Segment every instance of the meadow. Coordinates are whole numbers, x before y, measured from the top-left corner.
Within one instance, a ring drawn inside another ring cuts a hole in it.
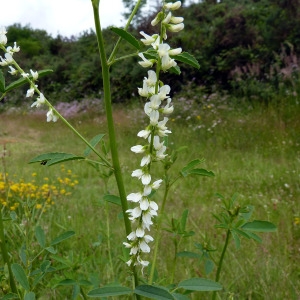
[[[163,228],[170,228],[173,219],[179,219],[185,209],[189,210],[187,230],[196,234],[179,239],[174,233],[164,232],[161,244],[157,271],[161,281],[157,284],[168,285],[176,257],[175,282],[187,277],[205,277],[204,262],[196,258],[177,257],[175,252],[189,251],[198,252],[196,244],[208,242],[216,251],[211,254],[218,260],[225,237],[224,231],[213,227],[217,223],[212,214],[221,211],[220,193],[227,199],[237,193],[237,201],[241,206],[254,205],[253,218],[272,222],[278,227],[277,232],[261,234],[263,242],[259,244],[243,238],[239,251],[231,240],[220,279],[224,289],[219,295],[219,299],[300,299],[300,180],[300,107],[292,96],[264,106],[247,102],[236,102],[229,98],[213,97],[200,99],[178,95],[174,98],[175,109],[169,126],[172,131],[168,141],[170,150],[185,147],[179,152],[177,160],[170,172],[173,177],[190,161],[196,158],[204,158],[203,167],[214,172],[215,178],[192,177],[176,182],[172,188],[166,207],[166,213]],[[0,144],[3,148],[2,155],[1,173],[6,171],[10,180],[35,183],[42,186],[45,182],[68,176],[76,182],[69,191],[70,195],[58,197],[37,220],[47,233],[47,240],[66,230],[74,230],[76,235],[61,244],[56,255],[61,260],[53,262],[59,271],[47,274],[40,288],[40,299],[71,299],[75,287],[71,285],[62,285],[52,290],[46,289],[65,279],[88,280],[95,286],[102,286],[110,282],[129,285],[122,257],[122,243],[125,239],[120,206],[102,200],[105,194],[118,194],[113,176],[106,183],[101,179],[103,170],[97,169],[84,161],[68,162],[48,167],[40,164],[27,164],[34,157],[45,152],[64,152],[81,155],[86,147],[59,121],[55,123],[46,123],[44,114],[37,114],[24,108],[17,111],[4,112],[0,116]],[[140,142],[136,133],[144,127],[147,121],[143,116],[141,103],[114,105],[114,114],[121,165],[128,194],[136,182],[129,176],[138,164],[137,156],[130,151],[130,147]],[[104,110],[100,101],[98,105],[89,111],[74,116],[70,119],[75,128],[89,139],[100,133],[107,133]],[[192,293],[192,299],[211,299],[210,293]],[[214,279],[215,269],[206,278]]]

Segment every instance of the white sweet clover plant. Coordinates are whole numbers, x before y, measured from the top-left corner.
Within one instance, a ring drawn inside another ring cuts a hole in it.
[[[153,237],[148,234],[153,223],[152,218],[157,216],[158,206],[150,197],[152,190],[157,190],[160,186],[163,180],[159,179],[153,180],[150,172],[152,163],[158,161],[163,160],[167,156],[163,138],[172,132],[166,126],[168,119],[168,115],[173,112],[173,108],[172,101],[169,95],[171,89],[169,85],[166,85],[158,78],[161,71],[165,72],[178,65],[173,57],[183,52],[181,48],[172,49],[166,42],[168,31],[173,32],[181,31],[184,27],[183,18],[173,16],[173,12],[181,7],[181,2],[169,3],[164,1],[162,9],[157,15],[151,23],[152,26],[160,25],[160,34],[149,35],[144,32],[139,32],[143,37],[141,40],[143,44],[150,47],[145,53],[139,53],[139,57],[142,59],[139,63],[142,67],[147,68],[155,66],[155,70],[148,70],[148,77],[144,78],[142,87],[138,89],[139,95],[147,99],[144,109],[145,113],[149,119],[149,125],[137,134],[140,137],[145,139],[146,143],[143,145],[132,146],[131,151],[143,154],[140,164],[140,168],[133,171],[131,176],[140,180],[141,186],[137,192],[131,193],[127,196],[127,200],[136,204],[137,206],[127,211],[132,224],[133,231],[127,237],[127,242],[124,242],[125,247],[130,248],[130,260],[126,263],[130,266],[134,266],[141,265],[143,268],[149,265],[149,261],[143,259],[143,254],[151,252],[148,243],[153,241]]]
[[[4,67],[5,66],[9,66],[9,73],[14,76],[21,75],[21,77],[26,79],[30,85],[30,88],[27,90],[26,97],[33,97],[35,93],[39,94],[36,100],[30,107],[39,107],[44,104],[48,106],[49,109],[47,113],[47,122],[51,121],[55,122],[58,120],[58,116],[55,112],[53,107],[45,97],[43,93],[38,89],[38,85],[36,83],[38,79],[39,75],[37,71],[30,70],[30,74],[23,71],[19,65],[13,57],[14,54],[20,51],[20,48],[15,41],[13,47],[9,46],[6,47],[7,41],[7,35],[6,37],[7,32],[5,27],[0,27],[0,47],[4,52],[4,58],[0,55],[0,66]]]

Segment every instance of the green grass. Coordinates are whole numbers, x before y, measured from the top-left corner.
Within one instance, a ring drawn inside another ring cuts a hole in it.
[[[225,289],[220,295],[221,299],[299,299],[300,224],[296,224],[296,217],[300,217],[300,187],[299,183],[300,165],[300,108],[296,105],[260,107],[234,106],[217,99],[197,106],[179,99],[176,110],[169,123],[172,133],[169,138],[169,145],[172,149],[187,145],[187,150],[182,151],[171,172],[173,176],[187,163],[196,158],[206,158],[203,167],[216,173],[214,178],[188,178],[176,183],[172,189],[167,203],[165,227],[172,216],[179,218],[185,208],[189,209],[188,230],[193,230],[195,235],[182,241],[179,251],[195,251],[194,242],[201,243],[206,235],[217,250],[215,258],[219,257],[226,233],[214,228],[216,221],[211,214],[220,211],[221,203],[215,193],[219,193],[228,198],[238,192],[238,202],[242,205],[251,204],[255,206],[254,218],[273,222],[279,228],[276,233],[261,234],[264,243],[259,244],[243,239],[241,249],[237,251],[232,240],[229,246],[220,280]],[[79,184],[71,197],[57,204],[44,216],[42,225],[47,229],[50,238],[65,230],[74,230],[77,236],[62,244],[60,255],[74,261],[73,267],[47,277],[51,283],[63,278],[85,278],[104,285],[115,280],[130,287],[127,277],[126,267],[118,258],[122,253],[122,242],[126,240],[119,207],[114,205],[106,206],[102,199],[106,189],[97,172],[87,164],[80,162],[69,162],[64,166],[78,176]],[[41,153],[59,151],[81,155],[86,147],[60,122],[47,124],[44,116],[1,114],[0,119],[0,142],[6,144],[7,154],[5,161],[7,172],[20,178],[29,179],[33,172],[37,172],[39,178],[59,176],[60,166],[47,167],[36,164],[26,164],[30,159]],[[136,107],[115,106],[116,127],[121,161],[127,193],[135,191],[136,180],[131,178],[130,173],[138,167],[140,157],[129,151],[130,147],[143,142],[135,135],[146,123],[141,110]],[[88,140],[98,133],[107,133],[103,112],[99,115],[91,113],[74,118],[70,121]],[[164,232],[159,256],[158,271],[161,285],[169,284],[169,278],[173,263],[174,248],[171,234]],[[193,277],[204,276],[204,264],[194,259],[178,258],[178,266],[175,278],[176,282]],[[58,287],[58,291],[48,291],[43,299],[70,299],[71,288]],[[113,177],[108,183],[108,191],[113,194],[117,193]],[[193,299],[209,299],[208,294],[195,294]],[[157,178],[163,176],[158,164],[157,169]],[[111,251],[113,271],[109,260],[108,251]],[[110,235],[106,227],[108,218],[110,222]],[[155,199],[160,203],[161,190]],[[214,279],[214,271],[208,278]]]

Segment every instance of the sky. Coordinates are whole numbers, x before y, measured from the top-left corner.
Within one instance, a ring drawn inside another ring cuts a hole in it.
[[[91,0],[11,0],[2,2],[1,7],[0,27],[4,26],[6,27],[15,23],[19,23],[23,26],[28,25],[34,29],[44,29],[55,38],[59,34],[66,37],[75,36],[91,28],[94,29],[93,11],[91,3]],[[100,8],[101,26],[104,28],[110,25],[121,26],[125,26],[125,21],[121,14],[123,12],[124,8],[122,0],[100,0]]]

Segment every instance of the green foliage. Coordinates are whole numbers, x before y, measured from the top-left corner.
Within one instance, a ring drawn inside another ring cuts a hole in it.
[[[190,82],[198,86],[202,86],[206,93],[211,93],[217,90],[227,90],[239,97],[244,97],[250,101],[269,102],[274,94],[299,92],[299,80],[297,58],[300,50],[299,22],[300,8],[296,0],[285,2],[269,0],[258,1],[250,0],[241,1],[225,0],[221,2],[209,1],[189,5],[180,11],[185,20],[185,28],[183,32],[170,37],[170,44],[179,45],[186,51],[194,54],[195,59],[187,57],[187,52],[177,56],[181,71],[180,77],[168,73],[168,80],[177,84],[173,92],[178,92]],[[23,50],[19,53],[25,68],[53,69],[53,74],[40,80],[39,84],[52,101],[68,101],[90,97],[101,97],[102,89],[102,76],[99,70],[100,63],[94,31],[86,31],[77,36],[68,38],[60,36],[52,37],[42,30],[34,29],[28,26],[22,27],[19,23],[7,27],[9,44],[17,40]],[[114,102],[125,102],[138,96],[137,84],[142,76],[142,68],[136,64],[138,57],[131,57],[118,62],[118,66],[111,66],[112,90],[112,98]],[[106,49],[109,54],[119,34],[129,43],[123,43],[116,57],[122,57],[133,53],[133,46],[139,50],[139,30],[151,34],[150,20],[155,16],[155,7],[150,11],[140,10],[137,19],[143,20],[142,24],[131,27],[129,32],[113,27],[102,31],[107,42]],[[126,8],[132,9],[133,1],[124,1]],[[20,97],[17,93],[13,98],[17,103]],[[141,9],[146,4],[142,1]],[[175,73],[179,75],[179,71],[174,69]],[[200,68],[195,70],[191,66]]]

